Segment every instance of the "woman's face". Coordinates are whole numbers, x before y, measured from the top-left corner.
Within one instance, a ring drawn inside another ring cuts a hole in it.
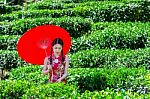
[[[59,44],[55,44],[53,47],[54,54],[56,55],[60,55],[62,48],[63,47]]]

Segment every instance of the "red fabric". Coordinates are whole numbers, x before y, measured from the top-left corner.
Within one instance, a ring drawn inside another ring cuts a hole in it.
[[[52,71],[48,74],[50,74],[48,82],[56,82],[59,78],[63,76],[65,68],[65,67],[64,65],[62,71],[60,68],[62,65],[62,60],[61,62],[62,58],[62,55],[61,55],[57,58],[56,58],[53,53],[52,56]],[[61,81],[65,83],[68,81],[65,79],[64,79]],[[56,60],[54,59],[58,59],[58,63],[54,61]],[[50,55],[49,57],[49,62],[50,60]],[[53,72],[53,76],[52,74]],[[64,56],[64,58],[65,58],[65,57]],[[65,61],[64,60],[64,62],[65,62]]]
[[[65,56],[68,52],[71,46],[71,38],[68,32],[64,29],[58,26],[50,25],[41,25],[43,26],[38,26],[31,29],[24,33],[18,41],[17,45],[17,49],[19,57],[20,57],[25,61],[28,63],[40,65],[43,65],[43,62],[45,57],[50,55],[50,53],[49,53],[51,49],[53,40],[56,38],[61,38],[63,41],[64,43],[63,52]]]

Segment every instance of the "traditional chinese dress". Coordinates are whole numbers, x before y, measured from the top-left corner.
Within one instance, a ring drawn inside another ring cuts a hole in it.
[[[48,74],[50,75],[49,78],[48,82],[55,82],[64,75],[65,66],[65,62],[66,62],[65,60],[63,64],[61,60],[62,60],[62,55],[58,55],[60,56],[56,58],[54,55],[54,52],[52,55],[52,62],[51,67],[52,65],[52,71]],[[66,83],[66,78],[62,80],[62,82]],[[49,62],[50,60],[50,55],[48,58]]]

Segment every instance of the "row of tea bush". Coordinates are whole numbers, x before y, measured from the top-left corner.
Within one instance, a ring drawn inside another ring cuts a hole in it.
[[[90,68],[105,67],[109,68],[114,67],[119,67],[123,66],[128,67],[136,67],[136,68],[142,65],[144,67],[147,69],[149,69],[150,63],[149,58],[150,60],[150,48],[144,48],[146,49],[129,50],[130,49],[122,50],[118,50],[104,49],[90,50],[86,50],[80,51],[74,54],[68,54],[70,62],[70,67],[73,68],[80,68],[78,67],[86,68]],[[18,55],[17,51],[13,51],[1,50],[0,53],[0,61],[1,67],[5,68],[10,70],[11,68],[15,68],[19,66],[23,66],[28,64],[18,57]]]

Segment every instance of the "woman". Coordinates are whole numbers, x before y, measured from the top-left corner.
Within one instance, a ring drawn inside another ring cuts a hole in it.
[[[58,38],[57,38],[52,42],[52,46],[50,56],[45,57],[44,62],[43,74],[48,74],[49,72],[49,78],[48,82],[62,82],[66,83],[66,78],[68,74],[69,60],[67,56],[68,55],[64,56],[63,51],[63,43],[62,39]]]

